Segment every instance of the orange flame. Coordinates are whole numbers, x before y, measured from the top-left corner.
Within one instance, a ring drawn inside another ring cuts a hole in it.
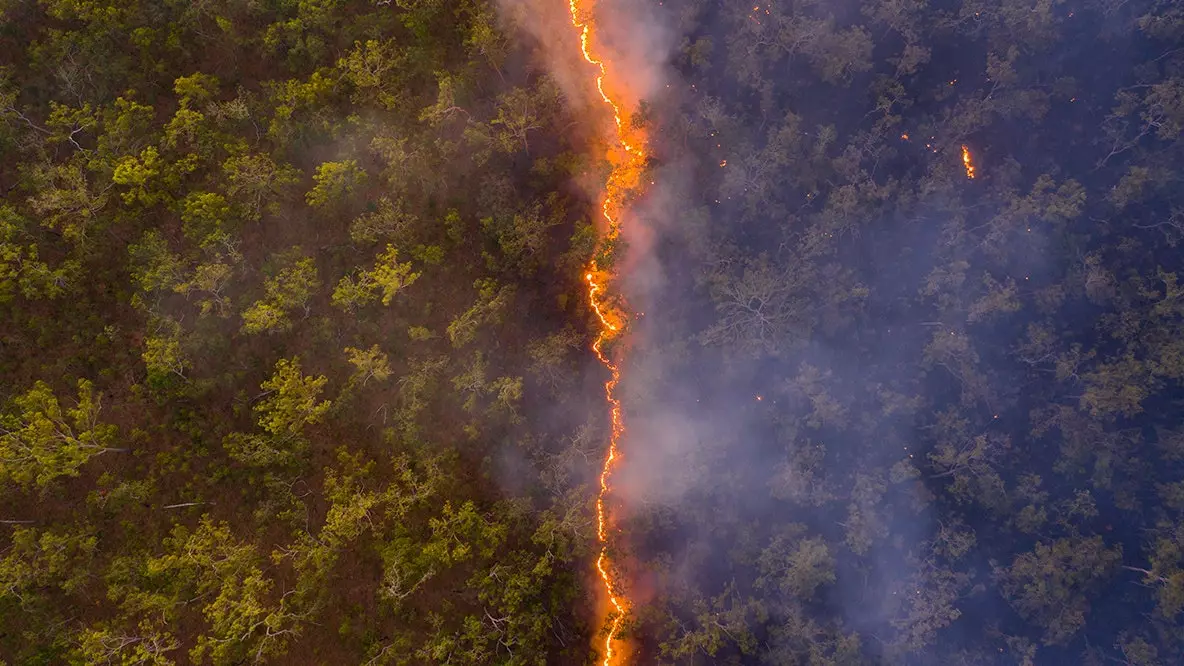
[[[611,429],[609,444],[599,479],[600,486],[596,502],[597,522],[597,536],[601,546],[596,565],[610,602],[616,611],[605,640],[604,666],[609,666],[613,658],[613,643],[619,630],[624,613],[624,603],[608,569],[608,540],[605,498],[609,491],[609,478],[618,454],[618,443],[624,432],[621,404],[614,392],[620,380],[619,366],[606,356],[602,348],[603,343],[619,330],[605,315],[597,295],[602,287],[595,281],[593,273],[589,272],[585,276],[589,286],[589,297],[602,327],[592,347],[600,363],[610,371],[610,378],[605,384],[605,397],[610,407]]]
[[[605,353],[602,345],[621,331],[604,300],[604,287],[596,280],[600,270],[594,260],[585,274],[589,300],[600,324],[600,331],[592,347],[597,359],[610,373],[604,386],[611,422],[611,432],[599,479],[600,485],[596,503],[597,535],[600,546],[596,567],[609,600],[615,611],[605,639],[603,666],[610,666],[614,656],[613,644],[619,631],[627,604],[609,570],[608,545],[608,519],[605,500],[610,491],[610,479],[613,468],[619,456],[618,445],[625,431],[621,404],[615,393],[621,376],[619,365]],[[630,131],[625,124],[620,106],[604,89],[609,72],[604,61],[594,56],[591,49],[592,18],[582,18],[581,0],[569,0],[572,25],[579,31],[581,51],[585,60],[599,70],[596,76],[596,88],[604,104],[612,110],[616,142],[625,152],[624,159],[617,158],[610,161],[612,167],[606,181],[601,211],[608,225],[607,234],[610,240],[620,233],[614,216],[626,197],[640,189],[640,178],[646,158],[642,147],[644,140],[637,129]]]
[[[961,147],[962,155],[962,160],[966,171],[967,179],[974,179],[976,169],[972,162],[972,157],[968,147],[964,143]]]

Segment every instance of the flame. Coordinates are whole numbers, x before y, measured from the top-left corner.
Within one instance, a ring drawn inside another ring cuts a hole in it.
[[[602,347],[605,342],[618,332],[619,328],[606,317],[597,295],[603,288],[595,281],[593,273],[589,272],[586,277],[589,287],[589,297],[602,327],[592,347],[600,363],[610,371],[610,379],[604,384],[606,400],[610,406],[611,430],[609,444],[599,479],[600,486],[596,502],[597,524],[597,536],[601,546],[597,559],[596,566],[610,602],[616,611],[605,639],[603,666],[609,666],[613,658],[613,643],[619,630],[624,613],[624,604],[622,596],[618,590],[608,569],[608,537],[605,498],[609,491],[609,478],[618,454],[618,443],[624,432],[621,403],[614,393],[620,379],[620,368],[604,352]]]
[[[627,604],[610,571],[608,521],[605,499],[609,493],[612,470],[619,456],[618,445],[625,431],[621,404],[615,393],[621,377],[620,365],[604,352],[604,344],[620,333],[620,328],[605,301],[605,288],[597,276],[606,277],[593,260],[585,275],[589,300],[600,324],[600,329],[592,348],[598,360],[610,373],[604,386],[611,422],[611,432],[599,479],[599,490],[596,501],[597,535],[600,546],[596,567],[611,605],[615,610],[605,638],[603,666],[610,666],[614,657],[613,645],[621,626]],[[624,155],[610,155],[611,170],[606,180],[601,212],[607,224],[607,235],[610,240],[619,235],[618,209],[629,195],[641,189],[640,179],[646,158],[643,148],[644,138],[638,129],[626,127],[620,105],[606,91],[606,80],[610,74],[605,61],[593,55],[590,44],[592,35],[593,19],[583,17],[582,0],[568,0],[572,25],[579,32],[581,52],[586,61],[597,68],[596,88],[604,104],[611,109],[614,122],[616,144],[624,151]]]
[[[964,143],[961,147],[962,155],[962,160],[966,171],[967,179],[974,179],[976,169],[972,162],[972,157],[968,147]]]

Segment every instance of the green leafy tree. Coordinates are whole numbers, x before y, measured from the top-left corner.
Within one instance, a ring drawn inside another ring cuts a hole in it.
[[[298,183],[297,172],[291,166],[278,164],[268,156],[244,154],[229,158],[221,165],[227,181],[227,193],[235,197],[244,205],[248,219],[258,220],[265,208],[274,209],[278,198],[286,187]]]
[[[351,223],[350,230],[351,238],[357,243],[373,243],[382,240],[389,240],[397,243],[410,240],[417,220],[416,216],[408,211],[404,201],[383,196],[379,199],[375,210],[360,216]]]
[[[31,611],[38,606],[39,597],[45,590],[54,589],[67,593],[78,593],[86,586],[88,577],[92,575],[98,540],[92,531],[84,526],[71,526],[66,529],[59,528],[45,529],[17,525],[13,528],[9,545],[0,561],[0,599],[15,599],[21,607]]]
[[[336,162],[324,162],[317,167],[313,177],[315,184],[312,190],[307,193],[305,198],[309,205],[315,208],[323,208],[339,203],[344,199],[355,193],[364,183],[366,179],[366,173],[358,164],[356,160],[344,160]]]
[[[320,285],[315,262],[311,257],[292,259],[274,275],[265,281],[265,297],[255,302],[243,312],[243,330],[248,333],[281,332],[290,329],[292,325],[290,315],[293,310],[303,309],[306,317],[309,311],[309,300]]]
[[[54,267],[41,260],[39,246],[31,234],[26,220],[9,206],[0,206],[0,303],[11,300],[17,293],[27,299],[58,298],[66,294],[76,284],[79,277],[80,265],[74,260],[64,260]]]
[[[181,219],[185,236],[202,247],[207,247],[223,241],[231,231],[229,224],[232,219],[231,208],[225,197],[217,193],[205,192],[192,192],[187,195],[182,203]]]
[[[260,386],[268,395],[253,408],[259,416],[259,423],[268,433],[282,437],[299,435],[305,426],[319,422],[330,406],[330,401],[317,401],[327,380],[324,376],[315,377],[302,375],[298,359],[282,359],[277,362],[275,374]]]
[[[220,317],[228,317],[231,313],[231,304],[227,292],[236,271],[233,265],[227,258],[218,255],[194,267],[188,278],[173,287],[174,291],[189,298],[196,297],[201,316],[215,314]]]
[[[182,348],[181,339],[181,327],[175,320],[163,319],[157,323],[157,332],[145,339],[143,351],[141,355],[147,370],[149,384],[163,385],[173,379],[186,380],[185,372],[191,363],[187,358]]]
[[[182,278],[184,267],[182,259],[173,252],[167,239],[158,230],[151,230],[144,233],[139,243],[129,246],[129,253],[132,263],[132,276],[142,291],[155,297],[159,297],[160,293],[170,291],[175,288]]]
[[[255,434],[233,433],[225,438],[223,444],[231,456],[245,463],[258,466],[291,464],[306,445],[304,435],[306,427],[319,423],[332,406],[329,400],[318,400],[328,380],[323,376],[304,376],[298,358],[278,360],[274,375],[261,384],[265,396],[253,407],[257,423],[264,432]]]
[[[337,67],[344,72],[345,77],[358,89],[353,98],[357,101],[376,101],[387,110],[396,110],[404,101],[405,90],[400,79],[400,66],[404,64],[405,57],[395,40],[389,39],[382,41],[372,40],[356,43],[346,56],[337,61]]]
[[[163,167],[160,156],[156,148],[149,146],[137,156],[126,156],[116,164],[112,178],[113,182],[128,188],[121,195],[125,203],[138,202],[146,206],[151,206],[162,199],[158,181],[162,174]]]
[[[387,355],[381,351],[377,344],[366,350],[350,347],[344,349],[350,363],[356,369],[351,381],[359,381],[363,387],[372,379],[381,382],[389,379],[392,373]]]
[[[179,593],[196,594],[202,605],[201,611],[205,624],[188,656],[198,662],[205,660],[215,664],[233,664],[247,658],[279,657],[283,655],[290,640],[299,634],[299,617],[289,609],[282,598],[276,604],[270,594],[273,584],[261,569],[262,559],[255,547],[236,538],[225,523],[215,523],[206,515],[196,529],[190,530],[178,525],[165,541],[166,553],[147,562],[147,570],[158,576],[172,577]]]
[[[39,167],[34,174],[37,185],[37,194],[30,199],[30,206],[41,219],[43,225],[61,233],[66,239],[80,247],[88,246],[92,235],[101,220],[100,215],[108,204],[107,187],[97,191],[82,167],[74,163]]]
[[[63,406],[47,383],[39,381],[29,390],[13,399],[11,410],[0,416],[0,479],[25,487],[32,486],[44,487],[61,476],[77,476],[84,465],[93,457],[105,453],[127,450],[112,447],[117,435],[117,427],[100,422],[101,394],[96,394],[89,380],[78,380],[78,401],[72,406]]]
[[[500,323],[505,309],[509,304],[514,292],[511,286],[500,286],[494,279],[480,279],[473,283],[478,292],[478,301],[463,313],[454,318],[447,328],[447,335],[454,348],[464,347],[474,340],[480,327],[484,325]]]
[[[147,666],[172,666],[176,663],[174,654],[181,648],[180,640],[171,632],[150,620],[143,620],[135,628],[130,630],[119,627],[89,627],[81,632],[73,656],[83,663],[124,664],[133,664]]]
[[[373,269],[360,271],[353,275],[347,275],[340,280],[332,295],[332,304],[349,312],[379,300],[385,305],[390,305],[398,294],[418,280],[422,273],[413,271],[410,262],[398,263],[398,250],[393,245],[388,245],[386,251],[378,256]]]
[[[197,72],[191,75],[175,78],[173,91],[178,95],[178,99],[181,106],[189,108],[202,106],[209,102],[217,94],[219,87],[219,79],[215,76]]]

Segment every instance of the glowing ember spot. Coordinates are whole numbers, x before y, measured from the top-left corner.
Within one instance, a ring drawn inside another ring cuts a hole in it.
[[[975,166],[973,165],[971,153],[966,145],[961,145],[962,159],[966,171],[967,179],[974,179],[976,170]]]
[[[909,135],[906,133],[902,133],[901,138],[902,140],[907,141],[909,140]]]
[[[627,604],[611,574],[608,553],[608,522],[606,498],[609,493],[612,470],[619,456],[618,445],[625,431],[620,400],[615,395],[621,377],[620,366],[604,350],[604,344],[620,332],[616,315],[610,312],[604,296],[604,288],[598,278],[602,272],[594,261],[585,273],[589,300],[600,324],[600,331],[592,346],[597,359],[610,373],[604,386],[605,396],[609,409],[611,427],[609,440],[599,479],[599,490],[596,501],[597,535],[600,546],[596,567],[609,601],[615,610],[605,638],[603,666],[610,666],[614,656],[613,645],[621,626]],[[581,0],[569,0],[572,25],[579,31],[581,51],[584,59],[599,70],[595,78],[596,88],[602,100],[612,110],[616,142],[625,152],[624,160],[610,155],[611,170],[607,179],[601,209],[607,224],[607,234],[610,241],[620,233],[615,216],[625,200],[641,188],[640,178],[646,159],[643,149],[644,139],[637,129],[629,130],[624,122],[620,106],[606,91],[607,68],[605,62],[593,55],[590,44],[593,22],[591,18],[581,18]]]

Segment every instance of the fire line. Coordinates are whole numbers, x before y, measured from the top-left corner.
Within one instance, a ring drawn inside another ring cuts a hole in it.
[[[964,143],[961,147],[963,164],[965,168],[966,174],[968,179],[974,179],[976,170],[972,160],[972,156],[968,147]]]
[[[600,279],[603,272],[593,259],[584,276],[588,286],[588,297],[601,328],[591,348],[598,360],[610,373],[604,386],[605,398],[609,408],[611,427],[609,440],[599,479],[599,488],[596,502],[597,536],[600,547],[596,567],[609,601],[615,611],[605,637],[603,666],[610,666],[614,657],[614,644],[621,626],[627,604],[610,571],[608,521],[606,502],[613,468],[619,458],[618,445],[625,431],[621,403],[615,392],[621,378],[620,365],[604,350],[604,344],[621,332],[605,299],[605,288]],[[589,17],[581,17],[589,10],[580,8],[588,0],[568,0],[572,24],[579,33],[581,52],[584,59],[599,70],[596,76],[596,88],[604,104],[611,109],[615,126],[615,141],[625,152],[625,159],[610,160],[612,167],[606,180],[601,212],[607,224],[607,235],[610,240],[619,235],[618,210],[625,198],[640,188],[640,175],[646,158],[638,130],[627,130],[620,106],[606,91],[606,83],[609,73],[604,61],[593,55],[590,43],[594,21]]]

